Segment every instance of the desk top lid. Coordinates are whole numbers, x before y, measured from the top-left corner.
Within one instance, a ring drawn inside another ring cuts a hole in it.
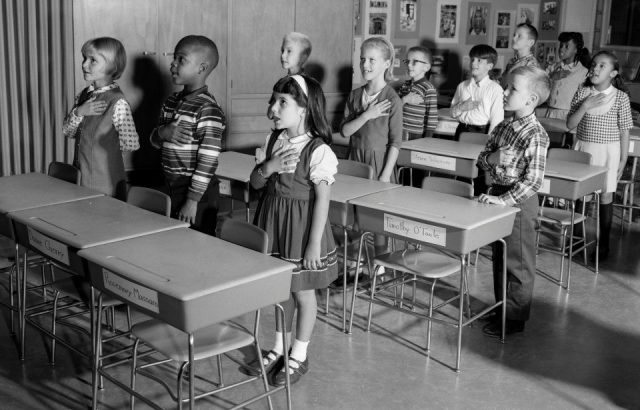
[[[86,188],[55,178],[39,173],[27,173],[0,178],[0,213],[5,213],[79,200],[89,198],[94,198],[104,196],[103,193]]]
[[[421,138],[402,142],[402,149],[440,155],[457,158],[475,160],[477,159],[484,146],[476,144],[447,140],[439,138]]]
[[[110,197],[98,197],[14,212],[10,216],[15,221],[33,228],[40,232],[75,248],[79,249],[153,233],[189,226],[183,222],[150,212]]]
[[[335,202],[344,203],[351,199],[377,192],[393,189],[400,187],[401,185],[390,183],[381,182],[376,180],[372,180],[341,174],[335,174],[335,183],[331,186],[330,195],[330,200]]]
[[[569,130],[566,124],[566,120],[555,118],[537,117],[538,120],[543,127],[548,132],[568,132]]]
[[[237,181],[246,182],[250,181],[250,175],[256,164],[254,156],[232,151],[226,151],[220,153],[218,160],[218,167],[216,171],[216,176],[232,179]]]
[[[452,195],[410,187],[403,186],[394,190],[384,191],[354,199],[348,202],[352,204],[394,214],[417,221],[467,230],[476,228],[519,212],[519,208],[481,203],[474,199],[469,199]]]
[[[608,169],[604,167],[554,159],[547,159],[545,171],[545,178],[555,178],[579,182],[584,181],[597,175],[600,174],[606,173]]]
[[[277,275],[291,275],[295,265],[248,249],[196,231],[182,228],[134,238],[81,250],[78,255],[115,273],[123,275],[129,279],[181,300],[190,300],[205,296],[249,282]],[[284,289],[284,298],[291,289]]]

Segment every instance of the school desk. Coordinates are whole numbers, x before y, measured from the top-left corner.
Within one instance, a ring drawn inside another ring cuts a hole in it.
[[[587,195],[594,193],[599,196],[597,192],[604,188],[606,178],[607,168],[584,164],[553,159],[548,159],[546,163],[546,168],[542,185],[538,193],[568,200],[571,211],[571,224],[569,230],[569,251],[566,289],[569,290],[573,252],[573,231],[575,219],[575,201]],[[597,256],[599,246],[599,212],[596,212],[596,236],[595,243]],[[599,262],[596,256],[595,267],[595,273],[598,273],[598,268]],[[563,287],[563,279],[561,276],[559,283]],[[594,241],[584,244],[585,247],[590,245]],[[596,200],[598,209],[600,200]]]
[[[451,117],[450,108],[439,108],[438,111],[438,122],[435,129],[434,134],[449,136],[454,136],[459,123],[457,120]]]
[[[0,208],[0,234],[14,240],[13,228],[8,213],[43,206],[102,196],[102,193],[39,173],[27,173],[0,178]],[[21,292],[18,292],[17,306],[11,304],[10,309],[19,311],[21,300]],[[15,261],[19,269],[19,244],[15,242]],[[20,275],[18,274],[17,287],[20,288]]]
[[[470,252],[496,241],[503,241],[504,247],[503,259],[506,260],[506,247],[502,238],[511,234],[516,213],[520,211],[513,207],[484,204],[477,201],[451,195],[409,187],[400,187],[396,189],[384,191],[353,199],[348,202],[356,207],[360,230],[377,233],[424,245],[447,250],[460,256],[461,273],[459,287],[460,295],[464,293],[464,274],[467,264],[467,256]],[[458,327],[456,370],[460,369],[460,361],[462,328],[498,306],[502,305],[502,317],[506,318],[506,304],[499,301],[463,322],[464,297],[460,296],[459,315],[456,323],[442,322]],[[352,325],[357,284],[357,279],[354,284],[349,331]],[[503,272],[503,301],[506,297],[506,261]],[[504,341],[504,321],[502,337]]]
[[[185,332],[185,340],[188,344],[190,368],[193,369],[193,332],[200,329],[288,299],[290,295],[291,277],[295,265],[189,229],[175,229],[79,250],[78,255],[87,261],[87,268],[91,284],[99,290],[122,300],[148,315],[159,319]],[[131,393],[128,382],[122,383],[95,362],[94,370]],[[193,388],[194,372],[189,372],[191,406],[193,406]],[[97,346],[100,336],[98,331]]]
[[[16,241],[22,246],[38,253],[51,260],[57,265],[78,274],[83,274],[83,266],[77,254],[78,250],[107,243],[149,234],[189,226],[185,223],[156,214],[107,196],[85,199],[8,213],[13,224]],[[21,338],[20,359],[24,358],[24,325],[26,318],[26,302],[20,308]],[[22,276],[22,300],[26,300],[26,266],[23,266],[22,273],[17,276]],[[38,328],[51,336],[54,336],[45,329],[33,323]]]
[[[335,183],[331,186],[330,195],[329,221],[333,225],[342,229],[343,233],[343,245],[344,243],[343,255],[343,331],[346,331],[346,312],[347,256],[349,240],[348,239],[348,231],[353,226],[354,220],[354,211],[353,206],[348,203],[349,200],[362,196],[377,192],[393,189],[399,187],[400,185],[350,176],[348,175],[336,174],[335,179]]]
[[[640,206],[634,204],[635,182],[636,181],[638,157],[640,157],[640,127],[634,126],[630,131],[628,156],[633,158],[630,172],[629,179],[625,180],[621,180],[617,183],[625,185],[623,193],[622,203],[613,205],[622,208],[621,225],[621,229],[624,229],[624,223],[625,216],[628,211],[628,224],[631,224],[633,219],[633,210],[640,209]]]
[[[250,175],[256,164],[254,156],[231,151],[220,152],[218,160],[218,167],[216,171],[216,176],[219,181],[219,195],[229,197],[233,200],[238,200],[244,203],[246,208],[246,220],[250,223],[250,201],[257,198],[250,186]]]
[[[398,157],[397,163],[399,167],[417,168],[466,178],[470,179],[473,185],[473,179],[478,176],[478,170],[476,164],[480,152],[484,149],[483,145],[474,144],[436,138],[422,138],[403,142]]]

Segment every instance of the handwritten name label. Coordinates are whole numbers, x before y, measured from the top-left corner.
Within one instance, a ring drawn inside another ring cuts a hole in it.
[[[635,149],[635,145],[634,141],[630,141],[629,144],[629,153],[634,153]]]
[[[29,244],[36,249],[48,256],[67,265],[70,265],[68,247],[64,244],[48,237],[29,227],[27,227],[28,233]]]
[[[545,178],[544,178],[541,186],[538,192],[542,194],[549,194],[550,192],[550,185],[551,181],[549,179]]]
[[[109,290],[121,298],[124,299],[153,312],[158,313],[159,311],[158,296],[157,292],[127,280],[116,274],[108,270],[103,268],[103,281],[105,289]]]
[[[231,195],[231,185],[229,180],[225,179],[220,179],[219,182],[219,191],[220,195]]]
[[[411,151],[411,163],[421,165],[442,169],[453,171],[455,171],[456,167],[456,159],[454,158],[442,156],[421,152]]]
[[[446,134],[455,134],[458,125],[458,121],[446,120],[439,120],[436,126],[435,133]]]
[[[446,244],[446,228],[440,227],[418,222],[397,216],[384,213],[383,225],[384,231],[416,240],[420,242],[425,242],[443,246]]]

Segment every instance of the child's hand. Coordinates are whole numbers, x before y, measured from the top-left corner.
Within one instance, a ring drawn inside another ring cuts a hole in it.
[[[192,225],[195,223],[195,220],[197,208],[197,202],[191,199],[186,199],[178,214],[178,219],[181,221],[187,222]]]
[[[458,104],[458,108],[462,111],[469,111],[475,109],[480,105],[480,101],[473,101],[469,99]]]
[[[412,104],[416,105],[422,103],[423,99],[419,94],[412,92],[402,98],[403,103],[407,104]]]
[[[607,96],[603,93],[598,93],[596,94],[592,94],[584,100],[583,105],[585,109],[590,109],[601,105],[605,103],[607,99]]]
[[[178,125],[178,120],[176,119],[165,125],[158,128],[158,134],[162,140],[168,142],[176,144],[185,144],[191,142],[191,133],[186,129]]]
[[[367,121],[373,119],[383,116],[389,115],[388,111],[391,106],[391,102],[385,99],[385,100],[379,102],[375,101],[371,103],[367,109],[363,114]]]
[[[321,260],[320,253],[320,248],[319,244],[315,244],[310,242],[307,246],[303,259],[303,268],[310,270],[316,270],[320,269],[324,267],[324,265]]]
[[[103,100],[95,101],[96,97],[97,96],[93,96],[86,101],[80,106],[76,110],[77,116],[89,116],[102,115],[105,111],[107,107],[107,103]]]
[[[491,195],[485,194],[481,194],[478,198],[478,202],[490,204],[505,205],[504,201],[499,198],[499,197]]]
[[[293,147],[284,149],[282,146],[273,153],[271,159],[263,165],[268,168],[263,171],[268,175],[275,173],[292,172],[294,171],[299,160],[299,155]]]

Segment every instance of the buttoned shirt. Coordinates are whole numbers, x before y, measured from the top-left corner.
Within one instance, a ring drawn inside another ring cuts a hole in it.
[[[507,205],[512,206],[520,204],[530,197],[536,194],[542,184],[546,161],[547,150],[549,146],[549,139],[546,132],[533,113],[524,117],[504,121],[498,125],[490,135],[489,139],[483,151],[479,154],[478,165],[489,173],[494,184],[512,187],[504,194],[497,196]],[[497,164],[491,164],[487,161],[488,155],[501,150],[501,162]]]
[[[490,133],[504,118],[503,97],[503,90],[500,85],[487,76],[478,83],[472,78],[459,84],[457,88],[451,103],[451,114],[453,118],[465,124],[482,126],[488,124]],[[466,111],[463,111],[454,106],[466,100],[470,100],[476,103],[474,108]]]

